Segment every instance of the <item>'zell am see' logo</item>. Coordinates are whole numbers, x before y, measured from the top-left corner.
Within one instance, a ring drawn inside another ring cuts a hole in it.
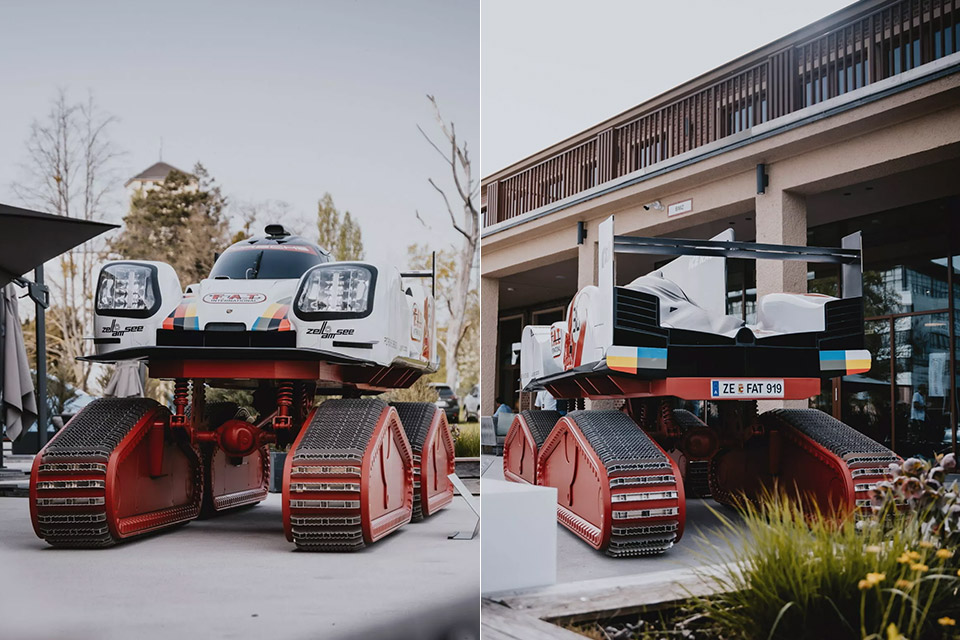
[[[203,303],[218,304],[255,304],[265,302],[266,296],[260,293],[211,293],[205,295],[202,299]]]

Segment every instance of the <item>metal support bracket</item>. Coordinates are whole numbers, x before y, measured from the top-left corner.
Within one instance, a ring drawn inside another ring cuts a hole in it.
[[[458,531],[448,536],[448,539],[459,540],[472,540],[478,535],[480,527],[480,510],[471,493],[456,474],[452,473],[447,476],[456,488],[476,517],[476,522],[472,532],[462,532]]]

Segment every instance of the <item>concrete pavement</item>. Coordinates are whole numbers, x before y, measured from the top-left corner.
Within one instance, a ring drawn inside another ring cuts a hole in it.
[[[593,549],[563,526],[557,523],[557,584],[621,576],[630,576],[647,573],[690,568],[724,561],[713,547],[726,548],[726,544],[719,537],[725,532],[711,509],[734,521],[738,518],[733,511],[711,500],[687,499],[686,504],[686,522],[684,534],[680,542],[664,554],[634,558],[611,558]],[[503,480],[503,466],[501,457],[482,456],[483,480]],[[486,521],[483,526],[494,527],[497,523]]]
[[[474,516],[459,496],[447,509],[421,523],[412,523],[367,549],[354,554],[326,554],[299,552],[283,536],[280,496],[272,494],[260,505],[104,550],[55,550],[33,535],[27,498],[0,498],[0,637],[13,639],[248,638],[291,639],[357,637],[403,627],[406,638],[415,636],[420,612],[433,608],[449,616],[452,607],[461,619],[473,617],[479,630],[480,539],[452,542],[446,536],[458,530],[473,530]]]

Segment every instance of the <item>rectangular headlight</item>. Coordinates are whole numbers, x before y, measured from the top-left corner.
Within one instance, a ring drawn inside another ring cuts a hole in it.
[[[323,265],[311,269],[306,275],[297,299],[297,310],[306,314],[347,314],[354,317],[361,317],[370,311],[370,296],[375,278],[374,273],[370,268],[358,265]]]
[[[156,294],[155,269],[148,265],[125,263],[115,263],[104,267],[101,271],[97,289],[96,306],[98,312],[149,312],[155,309],[158,302]]]

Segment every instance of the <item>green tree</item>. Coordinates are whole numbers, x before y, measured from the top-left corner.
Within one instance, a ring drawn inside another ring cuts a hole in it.
[[[336,207],[330,193],[325,193],[318,203],[317,225],[318,231],[318,244],[330,253],[334,260],[362,260],[364,256],[362,237],[362,232],[358,222],[352,217],[349,211],[340,212]]]
[[[174,169],[157,187],[139,190],[132,198],[129,212],[125,218],[123,231],[110,244],[110,250],[128,259],[159,260],[174,267],[183,285],[194,283],[207,276],[213,264],[215,252],[229,245],[228,223],[225,214],[226,200],[218,186],[201,163],[197,163],[191,175]]]

